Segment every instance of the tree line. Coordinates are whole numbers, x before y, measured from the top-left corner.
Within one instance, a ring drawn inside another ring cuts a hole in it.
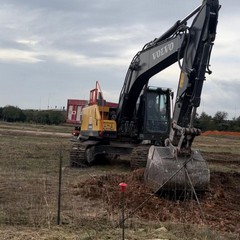
[[[24,122],[41,124],[58,125],[64,123],[66,119],[66,111],[60,110],[23,110],[18,107],[8,105],[4,107],[0,107],[0,120],[8,122]]]
[[[60,124],[65,123],[66,119],[66,111],[62,110],[22,110],[17,107],[8,105],[10,106],[0,107],[0,120],[10,122],[26,122],[30,123],[49,124],[53,124],[57,125]],[[228,131],[240,131],[240,116],[231,120],[228,120],[228,113],[221,111],[217,111],[214,116],[209,115],[203,111],[200,115],[197,114],[194,125],[196,128],[200,128],[203,131],[211,130]]]
[[[195,121],[195,127],[200,129],[203,131],[211,130],[226,131],[239,131],[240,133],[240,116],[231,120],[228,120],[228,113],[223,111],[217,111],[213,117],[212,116],[207,114],[204,112],[201,113],[201,115],[197,115]]]

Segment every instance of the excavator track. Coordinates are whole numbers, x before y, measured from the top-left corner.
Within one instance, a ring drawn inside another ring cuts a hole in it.
[[[145,168],[147,163],[147,157],[150,146],[151,145],[142,145],[134,148],[131,154],[130,161],[130,165],[132,170],[141,168]]]
[[[85,159],[87,145],[86,145],[81,142],[74,142],[70,151],[70,166],[73,167],[86,167],[87,165],[86,157]]]

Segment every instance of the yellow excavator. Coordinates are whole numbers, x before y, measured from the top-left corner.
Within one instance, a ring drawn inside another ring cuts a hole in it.
[[[107,107],[98,83],[90,93],[90,105],[83,109],[81,131],[77,140],[73,143],[70,155],[70,164],[81,166],[91,165],[97,162],[99,158],[108,155],[130,155],[132,168],[145,167],[145,182],[156,191],[160,189],[177,190],[194,188],[198,191],[206,191],[210,180],[210,172],[206,162],[199,151],[192,149],[193,139],[202,132],[193,126],[197,109],[200,104],[203,83],[206,79],[205,75],[211,73],[209,67],[210,57],[215,38],[220,6],[218,0],[204,0],[201,5],[182,20],[177,21],[174,25],[158,38],[146,44],[134,57],[130,65],[121,91],[117,108]],[[148,85],[150,78],[178,61],[180,71],[180,75],[175,104],[172,90],[168,88],[152,87]],[[186,24],[191,20],[191,25]]]
[[[115,119],[115,113],[116,109],[114,108],[110,108],[110,107],[106,105],[106,101],[104,100],[102,91],[101,90],[100,85],[97,81],[96,83],[96,87],[90,91],[90,95],[89,104],[87,107],[83,108],[82,116],[81,135],[82,136],[87,136],[87,138],[92,137],[92,138],[96,137],[97,138],[101,137],[106,138],[116,138],[117,136],[117,127]]]

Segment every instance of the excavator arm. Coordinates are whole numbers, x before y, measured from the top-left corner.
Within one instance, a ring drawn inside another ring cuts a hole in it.
[[[195,18],[189,31],[187,42],[184,50],[183,59],[177,93],[173,116],[173,121],[169,141],[175,146],[177,146],[179,151],[191,153],[191,145],[195,136],[200,134],[200,130],[193,127],[193,122],[195,118],[197,108],[200,104],[202,88],[205,77],[205,73],[212,73],[209,69],[209,63],[211,52],[215,38],[218,19],[219,4],[218,1],[209,0],[204,2]]]

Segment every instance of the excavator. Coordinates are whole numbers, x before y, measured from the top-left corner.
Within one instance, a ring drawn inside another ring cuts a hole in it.
[[[174,25],[159,37],[146,44],[133,58],[128,69],[120,95],[117,109],[106,105],[102,92],[98,83],[94,89],[90,91],[90,100],[89,105],[83,109],[81,129],[79,137],[72,145],[70,153],[70,162],[71,166],[77,165],[82,166],[90,165],[105,156],[118,156],[127,155],[130,159],[132,169],[145,167],[144,179],[146,183],[155,191],[161,188],[171,190],[194,189],[198,191],[206,191],[210,181],[210,171],[199,150],[191,149],[195,137],[201,134],[201,130],[194,127],[194,121],[201,99],[201,95],[206,73],[211,75],[210,64],[210,57],[215,39],[220,6],[218,0],[203,0],[201,5],[194,10],[182,20],[177,21]],[[176,97],[174,102],[174,95],[171,88],[153,87],[148,84],[151,77],[175,63],[179,63],[180,75]],[[187,22],[191,21],[190,27]]]

